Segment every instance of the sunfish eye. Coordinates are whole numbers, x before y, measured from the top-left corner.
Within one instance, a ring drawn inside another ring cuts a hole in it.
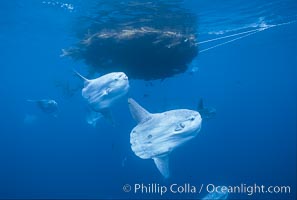
[[[117,81],[122,78],[123,74],[119,74],[118,77],[114,78],[114,81]]]
[[[193,116],[189,118],[190,121],[194,121],[195,119],[195,117]]]

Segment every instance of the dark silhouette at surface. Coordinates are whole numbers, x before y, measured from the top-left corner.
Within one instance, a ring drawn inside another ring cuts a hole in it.
[[[111,1],[101,2],[98,6],[98,13],[94,16],[84,18],[79,23],[83,28],[78,34],[79,42],[76,46],[63,51],[63,55],[71,57],[75,59],[82,60],[90,67],[90,71],[94,71],[106,73],[116,71],[123,71],[132,79],[142,79],[146,80],[163,79],[186,71],[188,65],[198,53],[198,49],[196,39],[196,17],[186,9],[182,7],[181,1],[127,1],[121,2],[115,1]]]

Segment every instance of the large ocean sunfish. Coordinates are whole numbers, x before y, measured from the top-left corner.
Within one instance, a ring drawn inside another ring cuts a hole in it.
[[[202,119],[199,113],[196,111],[185,109],[172,110],[161,113],[150,113],[142,107],[135,101],[132,99],[128,99],[129,108],[132,116],[138,123],[136,127],[134,127],[130,134],[130,141],[133,152],[139,157],[143,159],[153,159],[157,168],[164,177],[168,178],[170,174],[168,165],[170,153],[179,146],[192,139],[197,135],[201,128]]]
[[[81,75],[77,72],[75,72],[79,77],[83,79],[84,83],[84,86],[82,90],[82,97],[86,100],[92,111],[86,121],[90,124],[95,125],[98,118],[98,114],[100,113],[108,119],[110,119],[110,113],[109,108],[115,103],[122,97],[126,95],[129,89],[129,83],[128,78],[126,74],[122,72],[114,72],[107,74],[95,79],[87,79]]]

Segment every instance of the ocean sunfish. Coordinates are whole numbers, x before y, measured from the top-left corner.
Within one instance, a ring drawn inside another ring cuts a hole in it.
[[[38,108],[44,112],[45,113],[53,115],[54,117],[58,117],[57,116],[59,110],[58,108],[58,104],[55,100],[49,99],[42,99],[40,100],[27,100],[28,102],[32,102],[36,104]]]
[[[87,123],[94,125],[99,118],[97,113],[100,113],[108,119],[111,120],[109,108],[115,103],[122,97],[126,95],[129,89],[129,83],[128,78],[126,74],[122,72],[112,72],[95,79],[87,79],[75,71],[75,72],[84,82],[84,86],[82,90],[82,96],[87,102],[91,109],[94,113],[89,114],[97,119],[92,120],[88,116]]]
[[[130,140],[132,151],[139,157],[143,159],[153,159],[156,166],[160,172],[165,178],[169,178],[169,156],[172,151],[179,146],[192,139],[197,135],[201,128],[202,119],[199,113],[196,111],[185,109],[172,110],[161,113],[150,113],[142,107],[135,101],[132,99],[128,99],[129,108],[132,116],[138,123],[136,127],[134,127],[130,134]]]

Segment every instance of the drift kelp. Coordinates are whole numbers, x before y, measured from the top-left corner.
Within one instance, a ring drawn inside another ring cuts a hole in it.
[[[191,13],[186,9],[182,7],[181,1],[142,1],[138,0],[121,2],[117,1],[105,1],[98,4],[98,12],[95,16],[87,17],[80,21],[80,26],[85,28],[78,33],[79,43],[74,47],[64,50],[64,54],[76,59],[83,60],[90,67],[90,71],[94,71],[106,73],[114,71],[124,71],[131,79],[143,79],[147,80],[158,79],[163,79],[186,71],[188,65],[198,53],[196,37],[197,24],[195,15]]]

